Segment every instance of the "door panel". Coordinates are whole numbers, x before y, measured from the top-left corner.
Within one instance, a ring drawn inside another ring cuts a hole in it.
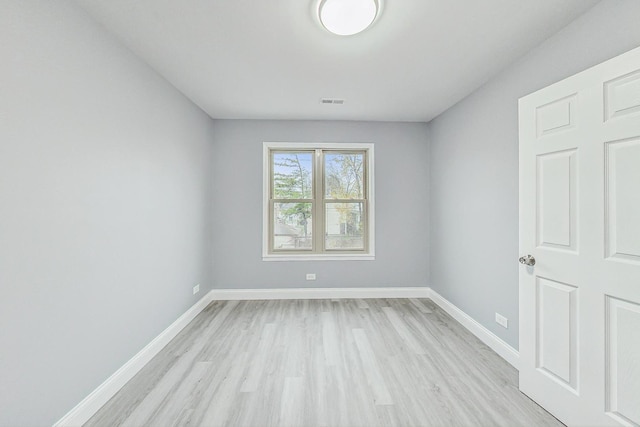
[[[539,155],[537,159],[538,219],[538,246],[547,246],[576,252],[577,231],[576,224],[577,219],[576,186],[577,151],[575,149]]]
[[[520,256],[530,254],[536,258],[535,266],[520,266],[520,389],[568,425],[640,425],[640,48],[639,48],[522,98],[519,103],[520,150]]]
[[[577,343],[577,287],[538,277],[537,282],[537,352],[538,358],[537,367],[547,373],[550,377],[575,391],[577,387],[577,368],[578,364]]]
[[[640,175],[638,171],[640,163],[640,138],[635,138],[620,141],[608,142],[606,146],[607,167],[606,172],[606,215],[606,256],[618,259],[640,262]]]
[[[536,109],[537,134],[539,138],[557,132],[569,130],[575,126],[576,110],[575,102],[576,98],[575,94],[568,96],[541,106]]]
[[[607,377],[607,408],[614,416],[619,417],[622,422],[626,421],[640,425],[640,305],[608,296],[607,301],[608,322],[607,333],[607,342],[609,351],[607,362],[608,366]]]
[[[605,99],[605,120],[609,120],[615,118],[632,114],[640,113],[640,70],[636,70],[626,75],[621,76],[604,83]]]

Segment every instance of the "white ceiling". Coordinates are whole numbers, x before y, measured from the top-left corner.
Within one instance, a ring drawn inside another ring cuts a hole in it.
[[[335,36],[322,28],[315,12],[319,0],[75,0],[85,9],[170,82],[214,118],[381,120],[388,121],[429,121],[480,86],[503,68],[559,30],[595,4],[598,0],[383,0],[381,15],[374,25],[364,32],[350,37]],[[320,105],[321,97],[345,98],[345,105]]]

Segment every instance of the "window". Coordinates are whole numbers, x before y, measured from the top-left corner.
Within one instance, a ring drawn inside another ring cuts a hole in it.
[[[324,143],[320,144],[298,143],[264,143],[264,181],[263,260],[364,259],[373,259],[374,253],[373,144]]]

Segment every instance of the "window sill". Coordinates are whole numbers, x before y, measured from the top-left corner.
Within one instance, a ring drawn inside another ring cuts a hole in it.
[[[267,255],[263,255],[262,260],[271,262],[272,261],[371,261],[375,260],[375,255],[371,254],[269,254]]]

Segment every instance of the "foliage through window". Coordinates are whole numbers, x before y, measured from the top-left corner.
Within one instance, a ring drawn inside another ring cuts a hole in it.
[[[372,144],[323,144],[312,146],[301,144],[267,144],[265,154],[268,158],[268,178],[267,222],[267,254],[369,254],[372,241],[369,228],[371,223],[370,206],[369,161],[372,154]]]

